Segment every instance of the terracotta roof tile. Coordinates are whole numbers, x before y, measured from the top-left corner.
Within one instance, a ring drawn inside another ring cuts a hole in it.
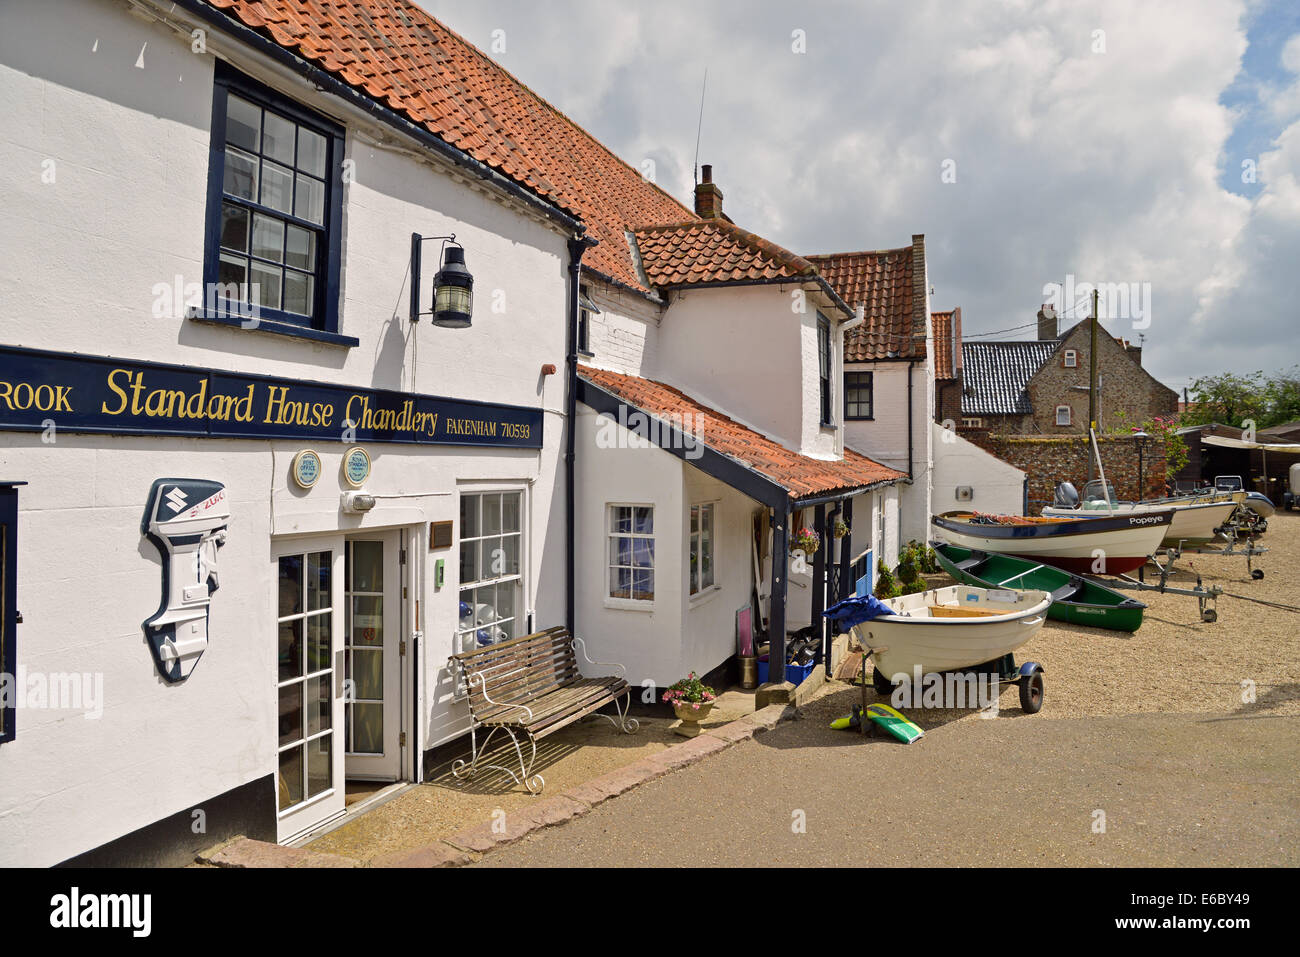
[[[406,0],[210,0],[206,2],[332,74],[511,179],[580,218],[600,244],[585,255],[584,266],[635,288],[643,289],[624,232],[634,224],[678,222],[693,217],[692,211],[652,184],[576,124],[447,27]]]
[[[935,312],[931,314],[932,327],[935,355],[935,378],[940,379],[954,379],[962,368],[961,337],[961,310],[959,306],[954,310]]]
[[[841,297],[853,307],[864,305],[865,322],[845,336],[845,361],[865,361],[889,358],[925,358],[924,328],[914,333],[914,307],[913,246],[896,249],[806,256]]]
[[[643,411],[661,418],[691,416],[694,438],[709,448],[743,464],[787,489],[792,500],[906,478],[905,474],[889,468],[846,447],[843,460],[829,461],[804,456],[704,405],[677,389],[656,381],[581,365],[578,372],[585,380]]]
[[[635,237],[645,271],[652,286],[666,288],[701,283],[814,278],[817,270],[810,261],[721,219],[693,219],[689,221],[643,227],[635,230]]]

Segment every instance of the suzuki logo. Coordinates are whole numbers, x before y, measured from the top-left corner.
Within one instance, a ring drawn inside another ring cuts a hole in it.
[[[179,487],[174,487],[165,497],[174,514],[180,511],[187,505],[187,496],[183,493]]]

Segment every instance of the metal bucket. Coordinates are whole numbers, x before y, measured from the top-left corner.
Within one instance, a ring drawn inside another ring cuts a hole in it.
[[[739,656],[741,688],[752,690],[758,688],[758,660],[756,656]]]

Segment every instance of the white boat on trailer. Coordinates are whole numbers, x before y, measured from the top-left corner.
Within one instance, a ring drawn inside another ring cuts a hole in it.
[[[1041,513],[1044,517],[1085,519],[1124,515],[1147,515],[1172,510],[1173,516],[1164,533],[1162,544],[1176,547],[1182,544],[1199,544],[1209,542],[1220,536],[1219,530],[1228,524],[1239,503],[1230,497],[1225,500],[1213,501],[1165,499],[1160,501],[1122,502],[1093,496],[1092,489],[1097,483],[1088,483],[1082,502],[1072,483],[1064,482],[1057,486],[1054,505],[1043,507]]]
[[[1051,593],[1039,590],[988,589],[967,585],[955,585],[880,601],[868,598],[847,598],[824,613],[846,630],[851,628],[864,652],[874,660],[875,674],[872,682],[879,693],[888,694],[899,674],[912,681],[913,676],[986,669],[999,681],[1020,684],[1022,706],[1032,714],[1041,707],[1043,692],[1042,667],[1034,661],[1016,667],[1012,654],[1041,630],[1052,602]],[[889,611],[864,619],[868,605],[877,610],[882,606]]]

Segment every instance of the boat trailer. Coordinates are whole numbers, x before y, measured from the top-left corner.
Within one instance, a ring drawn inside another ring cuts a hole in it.
[[[1148,562],[1155,565],[1160,574],[1158,583],[1147,583],[1144,576],[1145,566],[1138,573],[1144,577],[1136,579],[1126,574],[1115,576],[1118,580],[1112,582],[1112,587],[1123,589],[1143,591],[1155,591],[1168,594],[1183,595],[1197,598],[1200,616],[1203,622],[1210,623],[1217,621],[1216,599],[1224,593],[1222,588],[1216,585],[1205,585],[1199,572],[1196,573],[1196,585],[1192,588],[1175,587],[1168,584],[1169,576],[1173,569],[1173,563],[1181,553],[1181,549],[1176,549],[1166,555],[1166,560],[1163,564],[1159,558],[1159,553],[1148,556]]]

